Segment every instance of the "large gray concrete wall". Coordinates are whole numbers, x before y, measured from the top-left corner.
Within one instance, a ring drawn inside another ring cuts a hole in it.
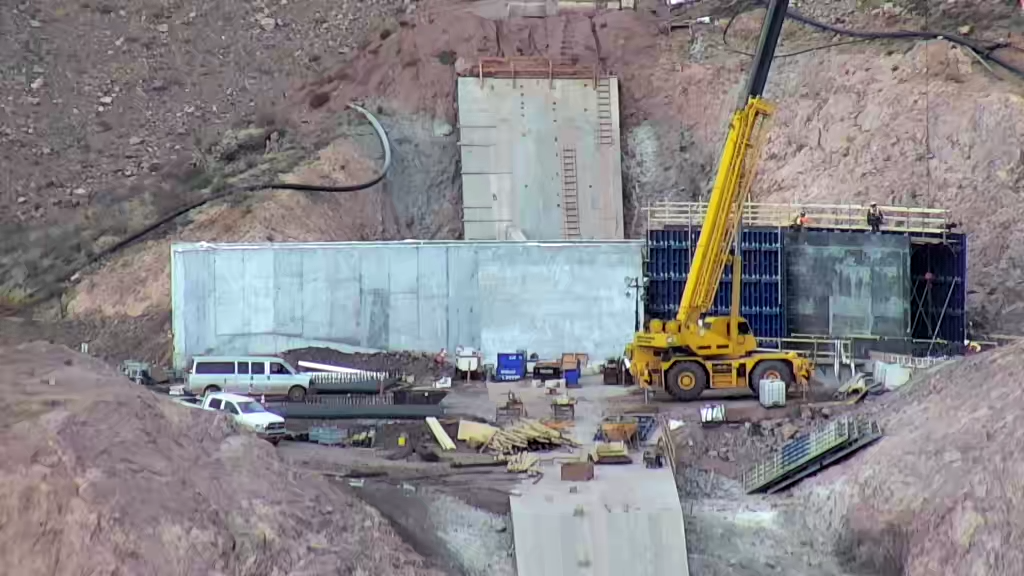
[[[563,155],[567,146],[574,150],[580,234],[583,239],[624,239],[620,140],[617,78],[606,79],[610,91],[608,109],[603,109],[592,79],[516,79],[460,77],[458,81],[459,139],[463,186],[464,238],[468,240],[511,240],[510,227],[521,231],[527,240],[558,240],[564,238],[564,211]],[[601,141],[602,129],[612,137]]]
[[[910,238],[896,235],[804,231],[788,233],[785,242],[788,306],[790,333],[841,336],[907,337],[910,324]]]
[[[221,244],[174,244],[171,249],[174,365],[181,368],[192,355],[268,353],[309,346],[325,346],[345,351],[402,350],[433,352],[462,345],[480,348],[492,363],[498,353],[526,349],[547,358],[578,350],[599,359],[620,354],[634,331],[634,298],[626,294],[625,278],[641,276],[641,242],[407,242],[383,243]]]

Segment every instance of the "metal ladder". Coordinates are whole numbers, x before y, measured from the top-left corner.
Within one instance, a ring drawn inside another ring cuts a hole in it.
[[[611,98],[611,86],[610,79],[606,77],[598,80],[596,88],[597,96],[598,138],[599,145],[610,145],[614,144],[613,120]]]
[[[578,199],[578,184],[576,162],[576,152],[574,147],[564,146],[562,150],[562,205],[564,221],[564,239],[581,239]]]
[[[573,18],[566,16],[563,22],[562,36],[560,50],[559,54],[562,62],[575,64],[576,59],[573,48],[574,44],[573,40],[574,36]]]

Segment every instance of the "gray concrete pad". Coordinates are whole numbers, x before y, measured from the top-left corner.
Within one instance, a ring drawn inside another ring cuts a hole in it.
[[[519,486],[520,495],[510,496],[518,576],[677,576],[689,574],[682,512],[671,469],[645,469],[636,453],[634,465],[597,465],[594,480],[587,482],[562,482],[558,464],[545,465],[543,478],[535,485],[530,479]]]

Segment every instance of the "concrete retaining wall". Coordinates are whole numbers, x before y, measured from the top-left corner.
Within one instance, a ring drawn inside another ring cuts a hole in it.
[[[460,77],[458,83],[459,135],[463,191],[464,237],[468,240],[514,240],[513,229],[522,233],[527,240],[548,241],[571,237],[593,240],[624,239],[618,84],[617,78],[604,78],[607,100],[595,88],[593,79],[513,79]],[[579,236],[566,236],[566,205],[575,204],[579,223]]]
[[[874,335],[883,337],[904,338],[909,336],[910,318],[910,239],[904,236],[854,233],[802,231],[788,233],[785,242],[789,324],[792,334],[827,334],[839,337]]]
[[[406,350],[432,352],[461,345],[479,347],[491,363],[498,353],[525,348],[546,358],[566,352],[584,352],[599,360],[619,354],[632,337],[634,325],[634,298],[627,294],[625,278],[641,276],[641,242],[406,242],[386,243],[218,244],[176,244],[172,246],[172,299],[175,367],[183,367],[192,355],[270,353],[309,346],[324,346],[346,351],[375,350]]]

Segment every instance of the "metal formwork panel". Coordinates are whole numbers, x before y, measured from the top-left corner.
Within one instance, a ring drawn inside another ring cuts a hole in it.
[[[755,335],[762,338],[782,338],[788,335],[785,306],[783,248],[783,232],[777,228],[746,228],[742,230],[743,280],[741,291],[741,313],[748,321]],[[670,319],[676,315],[692,257],[701,231],[698,227],[681,228],[649,231],[646,270],[649,279],[646,309],[651,318]],[[709,314],[728,315],[730,306],[732,271],[728,264]]]
[[[966,296],[967,292],[967,237],[963,234],[946,234],[942,238],[912,237],[910,262],[912,290],[911,307],[911,332],[915,339],[930,340],[935,339],[959,343],[967,338]]]

